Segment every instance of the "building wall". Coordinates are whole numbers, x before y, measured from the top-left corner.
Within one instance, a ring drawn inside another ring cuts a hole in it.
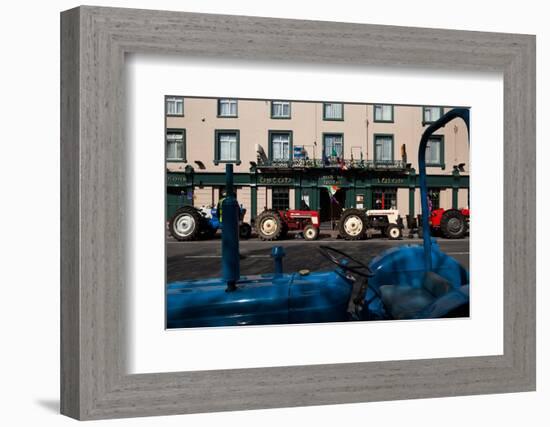
[[[238,118],[217,118],[217,98],[184,98],[184,117],[167,117],[166,124],[168,128],[182,128],[186,130],[187,163],[169,163],[166,165],[170,171],[182,171],[186,164],[190,164],[197,169],[196,161],[201,161],[209,172],[223,172],[224,164],[214,165],[214,148],[215,130],[232,129],[240,129],[240,165],[235,166],[235,172],[247,172],[250,166],[249,161],[256,161],[255,144],[260,144],[268,154],[268,130],[289,130],[293,132],[293,145],[303,145],[311,158],[322,158],[323,133],[344,133],[344,158],[358,158],[362,152],[364,160],[373,160],[374,146],[374,134],[390,134],[394,136],[394,159],[401,160],[401,146],[405,144],[408,162],[417,169],[417,154],[420,137],[426,126],[422,126],[422,106],[394,106],[394,123],[382,123],[374,121],[374,106],[365,104],[344,104],[344,121],[331,121],[323,120],[323,104],[316,102],[291,102],[291,119],[272,119],[270,114],[271,102],[267,100],[238,100]],[[453,165],[465,163],[465,173],[469,173],[469,151],[466,127],[462,121],[456,120],[444,127],[438,134],[444,136],[444,149],[445,167],[428,167],[428,173],[451,174]]]

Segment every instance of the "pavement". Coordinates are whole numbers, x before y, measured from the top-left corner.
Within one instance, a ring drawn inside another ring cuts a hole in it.
[[[422,240],[405,238],[401,240],[390,240],[378,237],[360,241],[347,241],[337,238],[331,233],[323,233],[317,241],[306,241],[294,238],[292,234],[285,240],[274,242],[265,242],[255,238],[240,241],[241,265],[241,275],[247,275],[267,273],[273,272],[273,261],[270,255],[272,247],[276,245],[284,247],[286,255],[283,261],[284,272],[294,272],[304,268],[312,271],[332,269],[333,265],[318,252],[319,245],[329,245],[345,252],[362,262],[368,263],[374,257],[386,249],[397,246],[411,244],[422,244]],[[179,242],[169,237],[166,242],[167,268],[167,283],[178,280],[217,277],[221,276],[221,239],[219,233],[214,239],[189,242]],[[465,268],[469,270],[469,238],[456,240],[440,239],[436,238],[442,250],[459,261]]]

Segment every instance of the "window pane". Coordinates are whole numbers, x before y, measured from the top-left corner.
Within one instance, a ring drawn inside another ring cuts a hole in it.
[[[284,210],[289,208],[289,189],[286,187],[272,187],[272,208],[276,210]]]
[[[219,115],[222,116],[228,116],[232,117],[237,116],[237,101],[235,100],[222,99],[220,100],[219,101]]]
[[[290,103],[285,101],[273,101],[272,104],[272,116],[275,117],[289,117],[290,115]]]
[[[428,140],[426,151],[426,164],[441,164],[441,139],[437,138],[432,138]]]
[[[183,99],[181,98],[177,98],[171,97],[173,98],[167,98],[166,101],[166,111],[168,115],[183,115]]]
[[[290,134],[286,133],[278,133],[276,134],[272,134],[272,154],[273,160],[290,160]]]
[[[343,135],[325,135],[324,144],[324,152],[326,157],[342,157],[342,149]]]
[[[234,133],[223,133],[218,135],[219,147],[219,160],[226,161],[237,161],[237,135]]]
[[[393,109],[392,105],[375,105],[374,108],[375,120],[378,121],[391,121],[393,120],[392,113]]]
[[[424,107],[424,121],[427,122],[433,122],[437,120],[441,117],[441,110],[443,110],[439,107]]]
[[[343,117],[343,104],[337,103],[326,103],[324,104],[325,114],[325,118],[328,119],[342,119]]]
[[[397,190],[394,188],[373,188],[372,205],[374,209],[397,209]]]
[[[176,132],[167,132],[167,146],[166,153],[167,159],[174,160],[185,160],[184,146],[185,142],[184,137],[184,133],[180,131]]]
[[[391,137],[381,136],[377,136],[375,143],[375,157],[376,161],[392,161],[393,159],[392,144],[393,140]]]

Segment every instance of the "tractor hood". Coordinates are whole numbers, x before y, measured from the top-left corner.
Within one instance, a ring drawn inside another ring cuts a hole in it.
[[[271,274],[243,277],[238,281],[236,289],[230,292],[226,292],[226,282],[221,278],[171,282],[167,287],[166,297],[167,313],[167,328],[203,327],[325,322],[343,321],[347,319],[347,308],[351,294],[352,284],[340,274],[334,271],[328,271],[309,274]]]

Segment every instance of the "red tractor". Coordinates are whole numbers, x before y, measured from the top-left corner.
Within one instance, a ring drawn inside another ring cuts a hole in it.
[[[278,240],[286,237],[289,231],[297,231],[302,233],[305,240],[316,240],[319,235],[320,220],[318,211],[302,210],[264,210],[256,219],[254,224],[257,235],[261,240],[268,241]]]
[[[430,224],[430,228],[433,234],[439,234],[444,237],[450,239],[459,239],[464,237],[469,230],[470,211],[468,208],[456,209],[449,209],[447,210],[440,208],[431,211],[429,220]],[[418,231],[419,237],[422,237],[421,217],[419,216],[418,221],[419,227]]]

